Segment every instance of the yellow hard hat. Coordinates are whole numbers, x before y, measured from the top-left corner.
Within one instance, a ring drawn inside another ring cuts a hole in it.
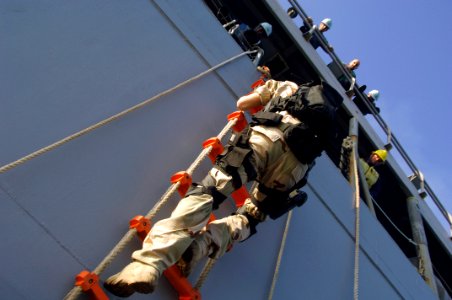
[[[388,152],[386,150],[382,149],[380,149],[373,151],[372,154],[376,154],[382,161],[386,161],[387,156]]]

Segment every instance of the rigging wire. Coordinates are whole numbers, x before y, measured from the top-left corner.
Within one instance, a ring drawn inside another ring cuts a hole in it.
[[[432,266],[435,272],[436,272],[436,276],[439,278],[439,282],[441,282],[441,283],[446,290],[451,294],[452,294],[452,288],[448,285],[447,280],[443,278],[433,263],[432,262]]]
[[[401,230],[391,219],[385,212],[373,197],[371,197],[371,198],[373,202],[378,208],[381,212],[397,231],[407,240],[412,244],[416,246],[418,246],[418,243],[415,242],[406,235]]]
[[[419,172],[419,170],[403,147],[393,133],[388,125],[380,115],[378,111],[371,105],[368,99],[360,92],[356,86],[354,88],[355,92],[365,105],[371,112],[376,121],[387,136],[387,141],[393,144],[406,164],[414,173]],[[447,210],[429,185],[427,181],[424,180],[425,190],[448,223],[450,227],[450,235],[452,238],[452,216]],[[301,7],[297,0],[288,0],[288,1],[300,16],[303,21],[307,23],[308,14]],[[332,51],[327,51],[332,60],[335,61],[342,70],[345,76],[350,80],[352,79],[348,71],[344,69],[338,56]],[[318,36],[318,33],[314,31],[314,34],[318,37],[320,42],[325,46],[329,46],[323,42],[323,36]]]

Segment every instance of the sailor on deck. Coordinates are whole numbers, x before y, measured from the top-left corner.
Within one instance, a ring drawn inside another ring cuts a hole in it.
[[[375,169],[376,166],[380,165],[386,161],[387,155],[387,151],[383,149],[379,149],[372,152],[366,163],[361,157],[360,161],[366,180],[369,189],[370,189],[375,185],[379,178],[379,174]]]
[[[331,46],[324,35],[327,31],[331,29],[332,25],[332,21],[330,18],[326,18],[321,21],[318,26],[313,25],[313,19],[308,16],[307,21],[303,21],[303,25],[299,28],[302,33],[304,38],[311,43],[312,47],[316,49],[320,47],[327,53],[331,52],[335,49]],[[313,33],[317,30],[318,36]],[[323,43],[319,40],[322,39]]]
[[[365,105],[367,104],[363,102],[366,100],[362,100],[359,96],[354,97],[352,101],[355,103],[363,115],[371,114],[372,110],[367,106],[369,105],[372,106],[378,114],[380,112],[380,108],[377,107],[375,103],[378,99],[381,93],[377,90],[371,90],[371,91],[367,93],[366,97],[368,102],[368,105]]]

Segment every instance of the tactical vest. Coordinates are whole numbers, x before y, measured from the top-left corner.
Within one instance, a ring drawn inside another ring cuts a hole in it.
[[[339,93],[324,81],[320,84],[316,85],[312,83],[301,85],[293,95],[288,97],[278,97],[272,98],[263,111],[255,114],[251,126],[255,125],[276,126],[283,131],[285,140],[290,149],[301,163],[308,164],[312,163],[316,157],[320,156],[330,138],[335,134],[335,124],[336,110],[341,104],[343,100]],[[285,111],[302,122],[298,124],[281,123],[282,116],[275,112]]]
[[[302,163],[309,165],[309,168],[303,178],[289,190],[284,192],[265,186],[259,182],[258,190],[266,195],[266,198],[261,202],[252,201],[260,210],[274,219],[279,217],[296,206],[302,205],[306,201],[307,195],[298,191],[294,197],[289,196],[292,192],[301,188],[306,184],[308,174],[314,165],[316,157],[320,156],[326,145],[334,135],[336,131],[335,124],[336,110],[341,104],[343,100],[342,96],[333,88],[325,82],[318,85],[312,83],[301,85],[297,91],[290,97],[276,97],[270,100],[263,112],[256,113],[253,117],[253,121],[250,126],[260,125],[277,127],[283,131],[285,141],[298,160]],[[286,111],[292,116],[297,118],[301,123],[297,124],[283,123],[282,120],[283,116],[276,112]]]
[[[279,217],[296,206],[302,205],[306,200],[306,194],[298,192],[295,196],[289,196],[294,190],[298,190],[306,184],[308,174],[314,163],[315,158],[321,155],[330,136],[336,132],[334,126],[336,111],[343,99],[333,88],[323,81],[320,85],[308,84],[301,85],[294,95],[285,98],[281,97],[272,98],[263,111],[257,113],[252,117],[253,121],[239,134],[230,140],[227,146],[227,151],[217,157],[216,166],[232,176],[233,186],[239,188],[242,183],[237,173],[237,169],[243,164],[250,181],[256,177],[256,172],[253,168],[253,162],[250,158],[251,151],[249,140],[251,132],[250,127],[257,125],[262,125],[280,128],[284,134],[285,141],[298,160],[302,163],[310,165],[304,177],[290,189],[284,192],[267,187],[260,183],[258,187],[259,191],[265,194],[266,198],[261,202],[254,201],[255,205],[263,212],[274,219]],[[276,113],[280,111],[286,111],[302,122],[298,124],[281,123],[283,115]]]

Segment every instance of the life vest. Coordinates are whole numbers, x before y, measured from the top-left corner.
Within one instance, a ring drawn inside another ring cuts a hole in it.
[[[369,189],[377,182],[379,178],[379,174],[375,169],[375,168],[371,166],[367,163],[361,158],[360,161],[366,180],[367,184]]]

